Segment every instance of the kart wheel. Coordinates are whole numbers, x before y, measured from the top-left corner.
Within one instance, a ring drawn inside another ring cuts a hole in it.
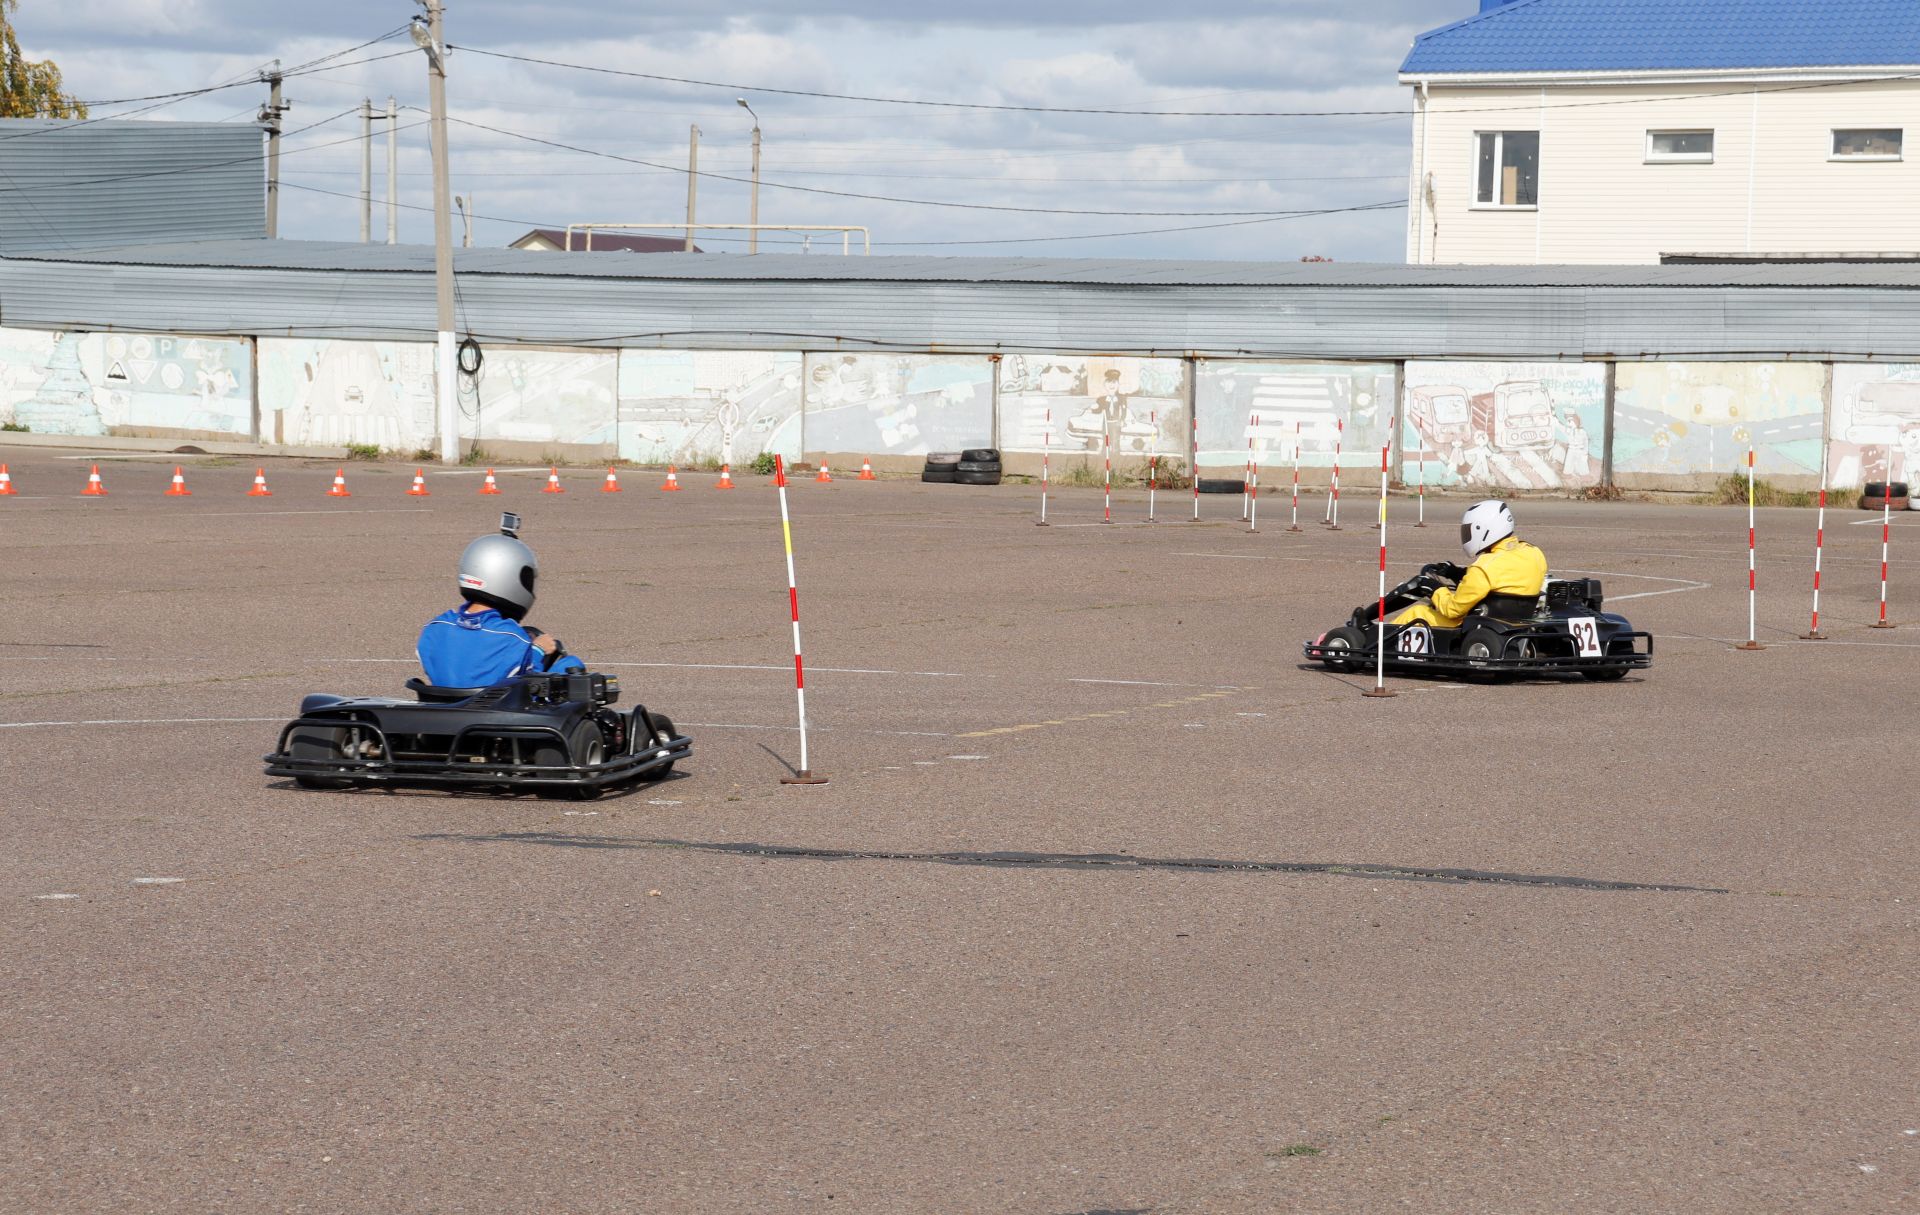
[[[1470,630],[1462,639],[1459,650],[1460,655],[1468,660],[1469,664],[1476,667],[1487,667],[1502,656],[1505,648],[1505,639],[1501,634],[1491,629],[1480,627]]]
[[[346,758],[346,745],[349,731],[344,728],[324,727],[302,727],[291,732],[288,742],[288,752],[295,760],[319,762],[344,762]],[[297,774],[294,779],[297,786],[307,789],[322,790],[337,790],[351,787],[353,783],[350,779]]]
[[[564,749],[552,741],[543,741],[534,748],[532,763],[548,766],[570,765],[582,767],[598,765],[607,761],[605,737],[598,724],[590,719],[584,719],[573,727]],[[596,787],[578,785],[542,788],[539,796],[554,798],[569,798],[575,800],[592,800],[600,795],[601,790]]]
[[[658,746],[663,746],[671,742],[677,735],[676,729],[670,718],[660,714],[653,714],[652,718],[655,728],[653,743]],[[670,762],[650,772],[650,779],[662,779],[673,771],[674,763]]]
[[[1366,648],[1367,638],[1357,630],[1349,626],[1341,626],[1327,632],[1321,643],[1322,650],[1361,651]],[[1361,664],[1357,657],[1351,658],[1327,656],[1322,659],[1329,668],[1339,671],[1350,671],[1359,669]]]
[[[1586,679],[1593,681],[1613,681],[1623,679],[1628,673],[1628,668],[1620,667],[1611,669],[1583,670],[1579,673]],[[1617,641],[1610,645],[1608,650],[1609,656],[1631,654],[1631,641]]]

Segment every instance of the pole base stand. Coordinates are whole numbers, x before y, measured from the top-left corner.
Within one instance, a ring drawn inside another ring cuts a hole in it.
[[[1881,621],[1868,626],[1877,629],[1891,629],[1897,627],[1895,624],[1889,622]]]
[[[1397,695],[1395,691],[1383,688],[1370,689],[1362,693],[1363,696],[1373,698],[1382,698],[1393,697]]]
[[[1344,530],[1337,524],[1326,524],[1326,530],[1331,531],[1335,531]]]
[[[801,769],[796,774],[780,778],[779,783],[786,785],[818,785],[828,783],[828,778],[823,775],[817,775],[808,769]]]
[[[1301,533],[1305,530],[1296,525],[1287,527],[1286,531],[1292,533]]]
[[[1737,650],[1746,651],[1758,651],[1767,648],[1756,641],[1747,641],[1731,647]]]
[[[1041,527],[1048,527],[1051,525],[1045,521],[1038,521],[1034,526]]]
[[[1799,635],[1800,639],[1805,640],[1824,640],[1829,635],[1816,631],[1811,632]]]
[[[1423,522],[1416,522],[1413,526],[1416,528],[1424,528],[1428,526]]]

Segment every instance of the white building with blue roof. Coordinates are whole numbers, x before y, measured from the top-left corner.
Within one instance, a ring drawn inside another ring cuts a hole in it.
[[[1406,256],[1412,263],[1647,263],[1920,257],[1920,0],[1482,0],[1479,13],[1418,36],[1399,73],[1415,97]]]

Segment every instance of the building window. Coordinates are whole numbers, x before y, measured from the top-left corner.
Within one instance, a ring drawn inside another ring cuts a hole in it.
[[[1714,158],[1714,132],[1710,130],[1651,130],[1647,132],[1646,159],[1647,163],[1711,163]]]
[[[1899,128],[1858,128],[1854,129],[1833,129],[1831,159],[1843,160],[1898,161],[1902,158],[1903,130]]]
[[[1539,152],[1539,131],[1506,131],[1476,133],[1477,171],[1475,205],[1486,207],[1515,207],[1532,208],[1537,205]]]

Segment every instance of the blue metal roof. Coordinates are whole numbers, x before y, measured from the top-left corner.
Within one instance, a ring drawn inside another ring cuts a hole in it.
[[[1910,0],[1514,0],[1418,36],[1400,71],[1405,74],[1684,70],[1920,65],[1920,3]]]

